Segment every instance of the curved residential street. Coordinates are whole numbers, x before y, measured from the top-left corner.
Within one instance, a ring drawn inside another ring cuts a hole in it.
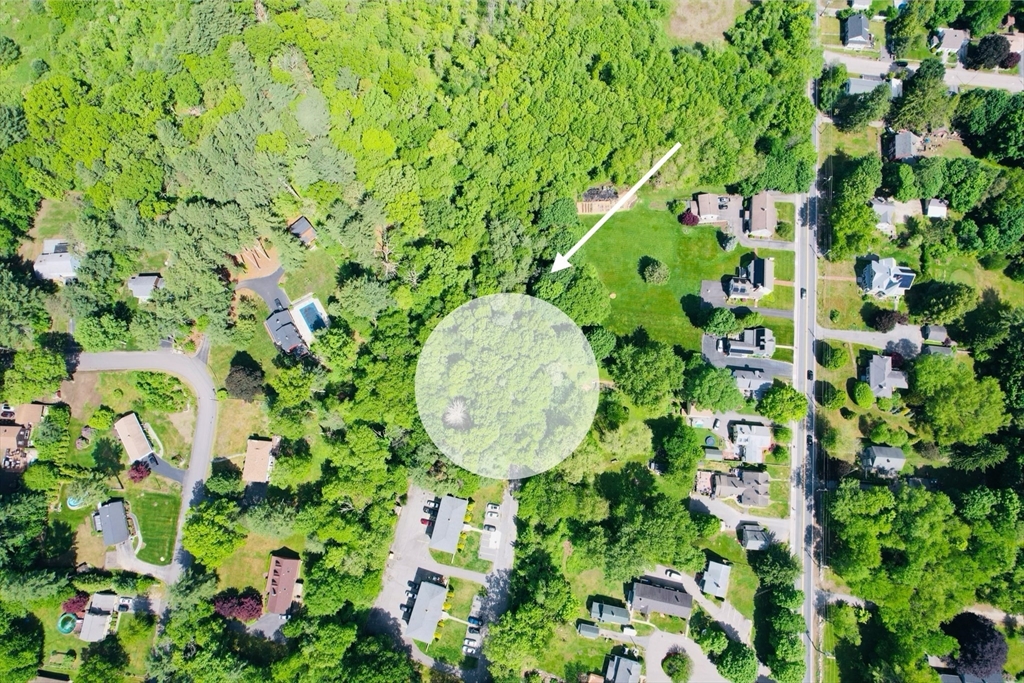
[[[955,67],[946,68],[945,81],[949,86],[966,87],[981,87],[1001,89],[1011,92],[1021,92],[1024,88],[1024,80],[1019,72],[993,73],[969,70],[959,64]],[[888,60],[874,59],[847,53],[824,50],[824,58],[826,62],[842,62],[850,73],[864,75],[884,75],[890,71],[893,62]],[[911,68],[916,68],[916,63],[911,62]]]
[[[173,560],[169,567],[157,567],[134,560],[126,569],[133,568],[158,577],[168,583],[175,582],[191,559],[181,547],[182,530],[189,507],[202,499],[202,485],[207,475],[211,462],[217,416],[217,400],[214,384],[206,365],[202,360],[168,351],[119,351],[98,353],[81,353],[75,372],[124,371],[136,370],[161,372],[174,375],[190,386],[197,400],[197,414],[189,464],[182,486],[182,503],[179,513]]]

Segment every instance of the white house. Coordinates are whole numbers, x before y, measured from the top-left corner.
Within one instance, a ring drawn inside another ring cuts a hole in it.
[[[41,278],[63,284],[75,278],[79,261],[78,257],[73,253],[69,244],[65,239],[44,239],[43,251],[33,264],[34,271]]]
[[[944,219],[948,216],[948,202],[944,200],[935,198],[927,199],[926,206],[926,215],[929,218]]]

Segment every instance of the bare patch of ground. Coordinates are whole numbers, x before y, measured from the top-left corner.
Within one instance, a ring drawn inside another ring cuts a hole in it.
[[[233,256],[234,260],[245,269],[234,278],[239,281],[267,276],[275,272],[282,265],[275,247],[267,249],[260,239],[256,244]]]
[[[62,400],[70,406],[73,417],[83,420],[90,416],[93,408],[100,405],[101,401],[97,388],[100,373],[92,372],[76,372],[73,380],[64,381],[61,385],[60,391]]]
[[[194,431],[195,416],[195,412],[190,405],[185,410],[175,413],[170,413],[166,416],[170,422],[175,428],[186,442],[190,442]]]
[[[734,24],[736,17],[743,13],[750,4],[745,0],[676,0],[668,20],[667,31],[671,37],[687,43],[710,43],[723,40],[723,34]]]
[[[91,517],[86,517],[78,527],[76,531],[76,563],[84,562],[94,567],[104,567],[106,548],[102,539],[102,535],[93,531]]]

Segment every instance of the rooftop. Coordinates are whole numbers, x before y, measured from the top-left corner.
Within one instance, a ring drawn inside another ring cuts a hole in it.
[[[727,594],[731,570],[730,566],[718,562],[710,561],[703,575],[701,588],[704,592],[719,598],[725,599]]]
[[[292,605],[295,586],[301,561],[296,558],[271,555],[270,566],[267,577],[267,582],[265,590],[266,604],[265,612],[275,614],[286,614]]]
[[[887,446],[872,446],[865,449],[864,467],[890,473],[897,473],[903,469],[906,459],[903,451],[899,448]]]
[[[891,398],[894,389],[908,389],[907,377],[905,373],[892,368],[892,360],[891,356],[873,355],[869,363],[867,375],[867,381],[874,395],[879,398]]]
[[[129,289],[135,297],[141,301],[145,301],[149,300],[154,290],[163,286],[163,282],[159,273],[155,274],[140,274],[134,275],[128,280],[127,285]]]
[[[773,331],[769,328],[760,327],[744,329],[738,340],[728,340],[726,352],[731,356],[744,356],[771,357],[776,349],[776,342]]]
[[[468,505],[468,500],[446,495],[439,504],[430,539],[429,548],[452,554],[456,552],[465,521],[465,517]]]
[[[433,642],[434,634],[443,611],[443,607],[447,594],[447,588],[441,585],[425,581],[420,584],[406,630],[406,636],[411,639],[426,643]]]
[[[647,616],[652,612],[688,619],[692,611],[692,596],[684,592],[646,583],[634,582],[631,587],[630,592],[632,609],[642,613]]]
[[[287,353],[300,348],[304,348],[304,343],[288,309],[272,313],[265,322],[265,327],[276,345]]]
[[[103,505],[99,508],[99,514],[104,544],[107,546],[116,545],[129,539],[129,530],[127,524],[126,513],[123,501],[117,500]]]
[[[125,450],[130,462],[136,461],[145,458],[153,453],[153,449],[135,413],[128,413],[115,422],[114,429]]]
[[[272,463],[272,457],[274,446],[274,442],[270,440],[256,439],[249,438],[247,442],[247,447],[242,476],[243,481],[247,483],[266,483],[269,479],[269,474]]]
[[[777,228],[777,212],[773,197],[765,190],[751,197],[749,225],[751,234],[770,234]]]
[[[606,683],[639,683],[641,676],[641,666],[640,662],[621,656],[616,655],[611,657],[608,662],[605,673],[605,679]]]

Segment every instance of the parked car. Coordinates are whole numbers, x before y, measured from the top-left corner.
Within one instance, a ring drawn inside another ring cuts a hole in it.
[[[483,622],[477,617],[471,616],[467,618],[468,623],[474,626],[481,626]]]
[[[808,449],[813,447],[813,442],[814,438],[812,434],[808,434],[807,439],[807,445]]]
[[[420,523],[425,526],[428,525],[432,524],[432,520],[428,518],[421,518]]]
[[[809,380],[813,380],[814,378],[814,374],[813,370],[808,370],[807,373],[807,379]]]
[[[426,506],[427,507],[432,509],[436,509],[439,505],[439,501],[435,498],[427,501]]]
[[[485,509],[489,512],[497,512],[500,510],[500,506],[498,504],[492,503],[488,503]]]
[[[712,428],[714,430],[718,430],[721,424],[721,420],[719,419],[715,419],[713,423]]]
[[[682,575],[678,571],[671,569],[665,569],[665,576],[669,578],[678,578]]]
[[[479,635],[480,633],[480,629],[476,627],[471,626],[467,628],[467,632],[472,635]]]
[[[463,653],[467,655],[472,655],[476,653],[477,649],[474,647],[466,646],[464,645],[462,649]]]
[[[400,609],[401,612],[404,612],[408,610],[409,606],[408,604],[401,604],[399,609]]]
[[[805,288],[801,288],[800,293],[801,299],[806,299],[806,295],[807,293]]]
[[[498,519],[499,517],[499,513],[495,511],[487,511],[486,514],[486,518],[489,519]]]
[[[492,532],[496,531],[496,527],[492,525],[486,523],[483,527],[484,531],[491,532]]]
[[[433,516],[435,515],[437,511],[436,507],[428,506],[424,506],[423,508],[423,512],[428,514],[429,515]]]
[[[408,598],[412,599],[411,598],[415,597],[416,593],[415,592],[411,590],[407,590],[405,593],[407,597]]]
[[[475,646],[476,644],[476,639],[472,638],[468,638],[464,639],[464,645],[471,646]]]
[[[720,337],[716,342],[716,349],[720,354],[723,350],[723,341]]]

